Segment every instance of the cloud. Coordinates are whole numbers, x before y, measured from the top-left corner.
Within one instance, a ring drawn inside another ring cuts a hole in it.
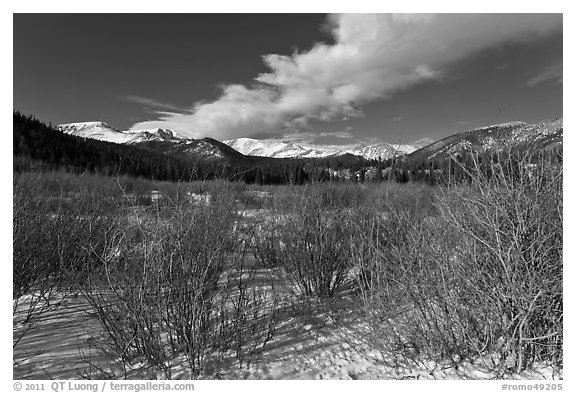
[[[425,138],[421,138],[410,143],[410,144],[423,147],[432,143],[436,141],[432,138],[426,137]]]
[[[394,122],[398,122],[402,120],[403,118],[403,116],[399,116],[392,118],[393,123]]]
[[[183,108],[164,102],[148,98],[138,96],[134,95],[123,95],[116,98],[118,98],[127,101],[143,105],[143,106],[155,109],[160,109],[170,111],[165,113],[175,113],[184,112]]]
[[[441,79],[449,70],[450,65],[479,51],[512,41],[527,42],[553,32],[562,31],[562,14],[342,14],[329,16],[328,28],[334,38],[334,44],[317,43],[310,50],[289,55],[269,54],[262,57],[269,71],[256,76],[254,86],[232,85],[223,87],[219,98],[211,102],[198,102],[186,113],[158,113],[158,120],[137,123],[132,128],[162,127],[175,129],[191,137],[211,136],[217,138],[233,138],[261,133],[283,134],[286,128],[298,128],[313,119],[328,121],[361,116],[360,107],[367,102],[390,98],[398,91],[426,81]]]
[[[494,67],[494,70],[498,71],[507,69],[509,68],[509,64],[504,63],[499,65],[498,65]]]
[[[357,143],[357,138],[348,131],[324,132],[297,131],[277,136],[274,138],[284,142],[301,144],[306,145],[316,145],[320,143],[325,143],[326,141],[330,141],[330,143],[336,143],[340,144],[345,143]]]
[[[354,138],[354,137],[348,130],[346,131],[326,132],[321,132],[317,135],[321,137],[326,137],[345,138]]]
[[[536,75],[532,76],[526,83],[527,86],[532,87],[540,83],[547,81],[552,80],[558,83],[563,83],[563,66],[562,61],[557,61],[546,68]]]

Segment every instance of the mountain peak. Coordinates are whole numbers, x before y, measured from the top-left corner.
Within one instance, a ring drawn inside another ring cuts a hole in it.
[[[61,130],[77,130],[96,127],[105,128],[119,132],[118,130],[112,127],[106,123],[102,121],[92,121],[88,122],[77,122],[62,124],[56,127]]]
[[[62,124],[55,128],[65,133],[81,137],[121,144],[129,144],[152,141],[178,141],[187,139],[171,130],[156,128],[158,129],[120,131],[101,121],[95,121],[91,122],[82,122]]]
[[[132,130],[124,131],[124,133],[131,134],[142,134],[140,135],[148,134],[152,136],[155,136],[164,140],[185,140],[190,138],[184,137],[172,130],[168,129],[158,128],[152,129],[144,129]]]

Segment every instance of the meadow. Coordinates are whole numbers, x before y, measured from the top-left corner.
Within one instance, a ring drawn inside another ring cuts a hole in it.
[[[87,379],[296,378],[563,378],[562,167],[543,158],[535,164],[531,161],[499,163],[487,171],[478,165],[469,169],[469,180],[433,186],[415,183],[356,183],[336,182],[267,186],[224,181],[163,182],[131,177],[113,177],[57,171],[13,173],[13,372],[16,379],[83,378]],[[62,362],[45,363],[47,357],[54,359],[60,350]],[[60,340],[49,339],[62,328]]]

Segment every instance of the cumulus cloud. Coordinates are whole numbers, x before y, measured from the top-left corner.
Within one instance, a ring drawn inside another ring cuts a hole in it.
[[[551,80],[562,84],[563,78],[563,65],[561,60],[552,64],[546,68],[536,75],[532,76],[526,83],[527,86],[532,87],[540,83]]]
[[[210,136],[223,139],[263,133],[283,133],[284,129],[305,125],[312,119],[327,121],[361,116],[360,106],[371,101],[389,98],[398,91],[426,81],[442,78],[451,63],[461,60],[479,51],[509,42],[529,41],[562,28],[561,14],[343,14],[329,16],[329,29],[334,38],[335,44],[317,43],[310,50],[289,55],[270,54],[262,57],[269,71],[256,76],[254,86],[232,85],[223,87],[220,97],[214,101],[196,103],[190,111],[182,113],[161,112],[158,120],[134,124],[133,129],[154,127],[173,128],[192,137]]]

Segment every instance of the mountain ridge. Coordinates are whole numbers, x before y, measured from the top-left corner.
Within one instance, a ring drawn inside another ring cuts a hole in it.
[[[428,144],[393,144],[385,142],[361,143],[346,145],[317,145],[269,139],[240,138],[222,141],[209,137],[198,139],[188,138],[168,129],[132,130],[120,131],[101,121],[63,124],[56,128],[67,134],[115,143],[140,146],[158,152],[174,154],[183,157],[193,157],[212,160],[222,160],[231,159],[237,162],[248,162],[252,159],[269,158],[299,159],[340,157],[346,155],[352,155],[368,160],[385,160],[400,156],[405,156],[411,159],[440,159],[464,154],[473,151],[479,152],[509,148],[529,144],[533,144],[540,148],[561,144],[563,135],[563,117],[533,123],[514,121],[484,126],[457,133]]]
[[[199,145],[204,145],[204,154],[207,158],[212,154],[214,158],[225,156],[233,156],[241,158],[237,153],[246,156],[250,156],[274,158],[325,158],[341,156],[349,154],[361,157],[368,160],[385,159],[396,156],[410,153],[421,146],[413,145],[392,144],[385,142],[366,143],[366,142],[343,146],[333,145],[319,145],[271,140],[261,140],[249,138],[242,138],[220,141],[213,138],[203,138],[197,139],[184,137],[172,130],[159,128],[148,130],[133,130],[121,131],[102,121],[91,121],[60,124],[56,128],[65,133],[81,137],[122,144],[138,144],[158,150],[162,148],[182,152],[199,153]],[[176,146],[171,146],[163,142],[170,142]],[[212,145],[216,150],[210,148],[207,144]]]
[[[451,135],[421,148],[407,155],[408,158],[427,159],[443,159],[460,156],[470,152],[482,153],[530,147],[538,149],[544,149],[563,144],[563,117],[550,120],[546,120],[534,123],[529,123],[517,121],[485,126]]]
[[[127,144],[136,143],[153,140],[181,140],[186,139],[174,131],[160,128],[155,129],[133,130],[121,131],[101,121],[94,121],[90,122],[82,122],[61,124],[55,128],[67,134],[115,143]]]
[[[385,159],[400,155],[407,154],[418,149],[420,145],[413,145],[392,144],[385,142],[378,142],[370,143],[364,142],[348,145],[314,145],[310,144],[281,141],[272,139],[266,140],[262,140],[250,138],[239,138],[222,141],[245,155],[279,158],[322,158],[348,154],[359,156],[369,160]]]

